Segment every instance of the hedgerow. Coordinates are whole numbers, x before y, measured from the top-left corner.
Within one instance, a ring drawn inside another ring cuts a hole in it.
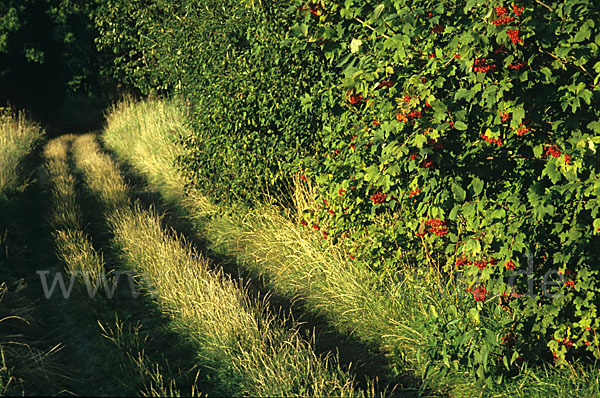
[[[190,151],[190,156],[182,160],[185,169],[194,181],[218,200],[251,204],[257,196],[284,197],[287,193],[286,181],[298,159],[315,152],[321,145],[321,121],[324,111],[318,102],[307,103],[306,98],[315,98],[335,81],[324,71],[319,53],[293,51],[282,45],[294,21],[289,19],[286,9],[292,2],[264,2],[255,7],[235,1],[219,1],[207,0],[178,2],[152,1],[134,3],[123,1],[108,1],[97,19],[102,36],[98,40],[102,48],[112,48],[116,55],[115,62],[118,77],[140,88],[144,92],[176,92],[185,98],[196,135],[184,144]]]
[[[339,71],[341,84],[331,89],[345,109],[341,115],[331,115],[323,130],[328,153],[307,163],[308,175],[319,181],[325,205],[311,217],[328,226],[329,236],[356,240],[357,255],[380,259],[381,267],[408,253],[419,252],[418,264],[439,265],[448,279],[458,276],[471,296],[470,321],[462,322],[459,316],[440,319],[438,339],[434,339],[429,350],[451,367],[467,367],[483,378],[493,366],[515,368],[525,356],[528,360],[552,358],[557,362],[599,354],[596,334],[600,325],[597,311],[600,289],[598,278],[599,187],[598,166],[600,75],[600,32],[596,25],[600,8],[589,1],[516,2],[492,1],[394,1],[370,2],[349,0],[344,2],[310,2],[305,16],[292,30],[298,41],[314,46]],[[488,327],[480,322],[480,316],[493,314],[503,320]],[[382,225],[376,221],[384,217],[393,221]]]
[[[318,183],[323,206],[307,213],[301,223],[352,249],[350,261],[358,258],[380,273],[397,273],[399,264],[413,263],[413,272],[435,271],[462,294],[459,307],[450,309],[429,326],[432,335],[423,343],[428,355],[454,369],[466,369],[489,382],[504,371],[517,371],[524,361],[554,361],[557,365],[581,358],[600,358],[597,309],[600,292],[598,260],[600,185],[596,147],[600,142],[600,56],[599,6],[584,0],[516,2],[489,0],[437,1],[423,0],[268,2],[249,3],[204,1],[169,3],[160,0],[135,2],[109,1],[98,19],[102,47],[115,49],[120,75],[145,91],[166,91],[182,95],[196,135],[183,143],[188,151],[179,164],[198,188],[221,201],[251,204],[258,198],[274,196],[285,204],[287,178],[299,173],[300,179]]]

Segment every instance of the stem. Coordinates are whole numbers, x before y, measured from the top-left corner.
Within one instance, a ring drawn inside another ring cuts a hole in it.
[[[356,17],[353,19],[360,23],[364,26],[377,33],[376,29],[371,26],[364,21],[357,17]],[[381,32],[382,37],[389,39],[391,37],[387,35],[382,33]]]
[[[587,76],[593,80],[594,78],[583,66],[579,66],[579,67],[572,64],[566,60],[560,58],[554,54],[540,47],[540,49],[539,47],[540,52],[544,53],[561,62],[565,65],[568,65],[575,68],[580,70],[586,74]]]
[[[539,0],[535,0],[536,2],[537,3],[546,8],[552,12],[553,12],[553,9],[549,6]]]

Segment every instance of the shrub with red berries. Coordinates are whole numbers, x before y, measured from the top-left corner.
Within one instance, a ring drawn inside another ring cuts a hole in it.
[[[600,330],[600,321],[589,314],[600,296],[600,199],[597,178],[600,173],[600,83],[598,42],[600,9],[587,2],[548,0],[541,2],[462,2],[437,6],[426,0],[407,2],[368,2],[356,9],[353,1],[328,7],[319,21],[309,20],[309,32],[337,32],[329,46],[316,48],[331,67],[338,85],[331,85],[327,95],[335,99],[332,114],[324,119],[324,141],[331,151],[340,150],[339,156],[308,160],[321,190],[339,212],[322,214],[333,225],[327,229],[333,237],[348,233],[378,264],[373,268],[395,273],[396,259],[391,253],[416,253],[414,263],[446,274],[459,273],[455,288],[463,293],[470,286],[467,308],[479,312],[509,302],[510,311],[501,311],[502,316],[513,317],[514,343],[498,346],[483,337],[469,338],[461,350],[447,341],[448,358],[472,369],[491,366],[495,360],[501,369],[503,355],[514,370],[512,358],[549,357],[548,350],[569,358],[552,335],[572,330],[572,343],[590,355],[596,355],[582,341],[590,341],[590,333],[580,327],[586,323]],[[526,256],[532,256],[537,280],[566,264],[586,271],[562,284],[548,284],[545,296],[540,289],[528,295],[527,278],[521,276]],[[349,103],[348,92],[372,100],[360,108]],[[439,326],[458,336],[468,335],[469,331],[456,324]],[[557,305],[547,295],[556,293],[571,295]],[[486,361],[475,354],[484,344],[489,351]],[[543,318],[546,326],[531,330],[525,328]],[[297,48],[313,41],[298,34]],[[575,310],[575,295],[581,295],[581,310]],[[389,226],[384,220],[398,220]]]

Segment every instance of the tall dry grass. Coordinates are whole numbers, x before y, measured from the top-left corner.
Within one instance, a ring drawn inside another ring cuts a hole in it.
[[[0,193],[4,193],[9,191],[18,192],[23,192],[31,181],[31,170],[27,170],[23,164],[26,157],[33,152],[36,147],[42,140],[44,133],[39,125],[30,121],[23,113],[15,113],[0,107]]]
[[[83,297],[83,288],[87,289],[90,299],[95,298],[97,302],[88,301],[82,305],[83,310],[93,308],[95,313],[101,314],[104,303],[99,295],[95,295],[103,285],[106,289],[108,277],[102,254],[95,249],[89,236],[84,230],[83,214],[80,204],[80,194],[70,162],[71,148],[77,136],[65,135],[49,141],[44,150],[44,167],[49,188],[51,203],[50,224],[54,230],[52,234],[58,255],[62,260],[66,273],[79,282],[77,286],[81,292],[79,299]],[[145,387],[140,393],[146,396],[180,396],[174,380],[165,380],[158,364],[151,361],[146,355],[138,333],[139,327],[130,327],[117,318],[114,327],[105,321],[99,322],[102,335],[118,346],[118,350],[124,355],[125,362],[119,356],[110,364],[105,364],[103,369],[113,366],[117,368],[126,369],[130,372],[138,375],[138,382]],[[101,189],[103,197],[120,198],[113,191]],[[192,396],[198,396],[197,392],[192,388]],[[97,315],[103,318],[112,317],[108,315]],[[104,181],[99,177],[99,183]]]
[[[136,205],[132,206],[123,200],[128,190],[115,165],[107,155],[101,153],[94,137],[89,135],[78,138],[74,144],[75,163],[83,173],[90,190],[102,200],[114,235],[114,242],[121,252],[122,259],[146,281],[146,285],[154,294],[160,306],[173,320],[174,325],[193,340],[198,348],[199,360],[218,382],[218,387],[225,393],[235,395],[270,396],[312,395],[319,396],[353,396],[365,394],[355,388],[352,376],[341,370],[331,358],[321,358],[314,353],[310,343],[302,338],[295,329],[289,330],[267,311],[264,303],[252,301],[243,287],[228,278],[220,271],[215,271],[183,238],[164,230],[159,216],[153,211],[147,211]]]

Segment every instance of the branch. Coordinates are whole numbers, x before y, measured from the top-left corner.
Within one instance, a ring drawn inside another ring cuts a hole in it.
[[[561,62],[566,65],[568,65],[575,68],[580,70],[585,73],[588,77],[594,80],[594,76],[589,73],[583,66],[576,66],[572,64],[566,60],[560,58],[554,54],[540,47],[539,50],[544,53]]]
[[[357,17],[356,17],[353,19],[360,23],[364,26],[377,33],[376,29],[371,26],[364,21]],[[388,39],[391,37],[383,33],[381,33],[382,36]]]
[[[546,8],[552,12],[553,12],[553,9],[549,6],[545,4],[539,0],[535,0],[536,2],[537,3]]]

